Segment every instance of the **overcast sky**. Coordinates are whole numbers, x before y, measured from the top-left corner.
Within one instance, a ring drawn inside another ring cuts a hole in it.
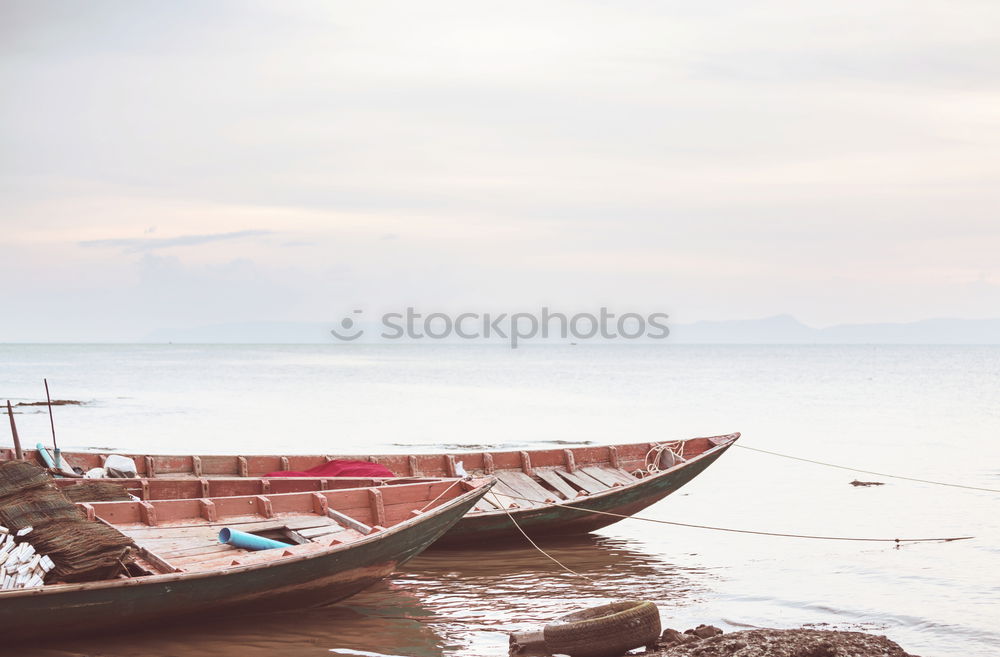
[[[809,324],[1000,316],[1000,3],[990,0],[823,2],[780,1],[458,2],[59,2],[3,0],[0,11],[0,340],[129,340],[161,328],[259,320],[313,321],[342,317],[347,309],[416,305],[429,310],[530,310],[543,304],[573,312],[608,304],[621,312],[665,310],[680,322],[791,313]]]

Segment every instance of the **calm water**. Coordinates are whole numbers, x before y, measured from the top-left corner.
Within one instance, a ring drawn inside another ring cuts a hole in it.
[[[743,431],[743,444],[905,475],[1000,488],[1000,347],[774,346],[604,346],[503,348],[460,346],[0,346],[0,398],[15,401],[44,399],[41,377],[48,377],[55,398],[86,400],[86,406],[55,409],[61,447],[96,446],[159,452],[376,452],[461,446],[542,446],[552,441],[631,442]],[[506,655],[507,631],[534,627],[571,609],[617,598],[648,598],[659,603],[666,625],[682,629],[707,621],[728,629],[819,624],[885,633],[915,654],[996,656],[1000,642],[1000,495],[889,480],[880,488],[849,487],[854,474],[734,449],[683,490],[645,513],[648,517],[761,530],[891,538],[976,535],[973,541],[903,546],[756,537],[625,521],[584,539],[541,543],[563,562],[595,581],[570,576],[527,546],[494,552],[432,551],[410,563],[396,577],[335,607],[231,620],[167,631],[53,644],[37,655],[240,655]],[[29,410],[16,416],[25,442],[49,441],[46,413]]]

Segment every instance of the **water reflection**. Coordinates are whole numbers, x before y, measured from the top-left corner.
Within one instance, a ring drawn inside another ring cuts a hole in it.
[[[481,656],[507,654],[507,632],[538,626],[572,609],[619,598],[649,599],[666,608],[703,595],[714,576],[707,568],[682,568],[659,556],[635,548],[626,540],[596,536],[539,542],[548,553],[585,578],[570,574],[531,547],[514,545],[492,549],[433,549],[411,562],[395,577],[332,607],[216,620],[122,634],[61,641],[24,655],[71,657],[100,654],[107,657],[158,656],[262,657],[274,655],[373,655],[423,657],[446,655]]]
[[[109,657],[157,656],[260,657],[353,654],[368,652],[384,655],[403,655],[407,657],[436,657],[441,655],[441,639],[421,619],[430,615],[418,598],[404,590],[392,590],[391,582],[378,585],[382,590],[367,603],[355,597],[335,606],[187,623],[160,629],[146,629],[119,635],[108,634],[80,639],[60,641],[37,651],[26,650],[19,654],[43,657],[78,657],[98,655]]]
[[[662,556],[635,549],[627,540],[591,535],[559,540],[542,540],[539,544],[549,554],[581,577],[568,572],[529,546],[500,546],[488,550],[432,549],[411,563],[404,574],[395,580],[394,586],[413,592],[434,615],[429,622],[443,639],[446,654],[479,655],[504,654],[508,632],[536,627],[574,608],[593,605],[620,598],[648,599],[668,608],[705,593],[714,576],[708,569],[679,567]]]

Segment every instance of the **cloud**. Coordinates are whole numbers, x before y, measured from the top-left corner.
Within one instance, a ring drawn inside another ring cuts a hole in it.
[[[464,2],[294,3],[181,3],[169,10],[98,0],[82,9],[68,3],[6,0],[0,14],[0,275],[33,282],[10,301],[33,310],[5,314],[0,330],[18,321],[29,337],[57,323],[42,311],[59,290],[70,290],[82,317],[108,297],[107,316],[131,327],[167,317],[135,313],[132,292],[143,256],[177,256],[177,272],[156,277],[154,299],[182,291],[184,322],[249,320],[251,304],[221,310],[216,298],[254,300],[261,315],[276,320],[322,318],[358,302],[515,305],[546,301],[579,305],[667,303],[690,319],[792,313],[812,323],[900,321],[935,315],[979,316],[997,307],[1000,187],[1000,47],[994,37],[1000,2],[931,3],[917,11],[905,0],[827,5],[778,0],[683,3]],[[298,306],[281,306],[285,289],[307,290]],[[257,291],[269,280],[277,289],[265,304]],[[256,268],[228,267],[233,258],[251,260]]]
[[[174,247],[193,246],[222,241],[262,236],[273,234],[273,231],[261,230],[245,230],[233,232],[197,235],[186,235],[170,238],[134,238],[89,240],[78,242],[80,246],[91,248],[120,248],[125,253],[149,252]]]

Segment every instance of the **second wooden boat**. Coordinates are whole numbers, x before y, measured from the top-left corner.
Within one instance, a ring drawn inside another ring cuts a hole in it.
[[[262,478],[267,472],[307,470],[335,459],[360,459],[384,465],[396,475],[416,477],[454,477],[464,472],[477,476],[495,476],[498,480],[494,489],[442,538],[441,543],[490,543],[502,539],[524,540],[512,519],[531,536],[588,533],[636,513],[676,491],[716,461],[741,435],[734,434],[661,443],[643,443],[551,449],[431,454],[408,454],[361,456],[283,455],[189,455],[131,455],[143,480],[130,485],[139,497],[203,497],[209,494],[258,494],[279,490],[320,490],[336,486],[335,479],[309,478]],[[102,465],[105,453],[62,453],[68,463],[85,470]]]

